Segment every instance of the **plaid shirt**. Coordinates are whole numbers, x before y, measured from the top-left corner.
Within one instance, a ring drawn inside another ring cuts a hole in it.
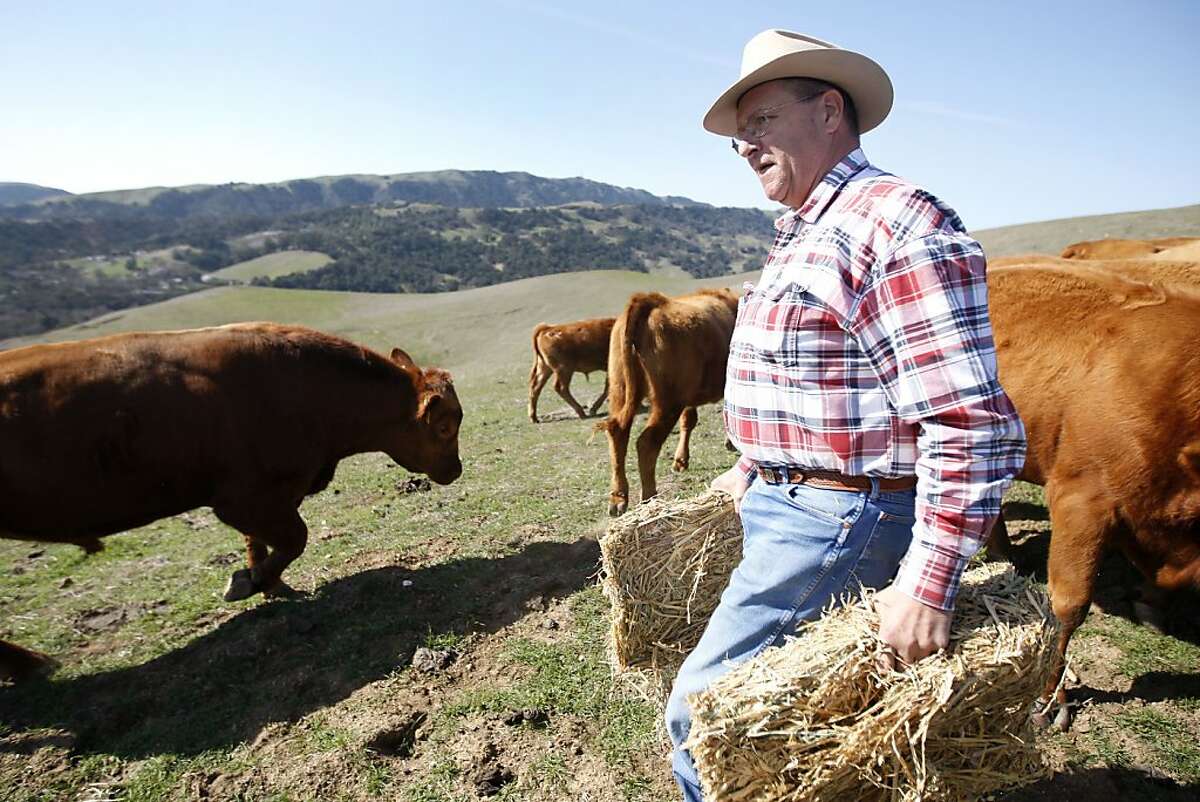
[[[897,576],[896,586],[911,597],[942,610],[952,610],[963,568],[985,539],[1000,509],[1001,495],[1024,464],[1025,436],[1021,420],[997,379],[995,351],[988,314],[984,255],[953,210],[924,190],[870,165],[860,149],[850,153],[816,186],[801,208],[787,212],[776,221],[777,235],[757,287],[746,283],[731,344],[725,394],[725,428],[743,456],[738,465],[752,481],[755,464],[821,469],[881,478],[918,477],[914,538]]]

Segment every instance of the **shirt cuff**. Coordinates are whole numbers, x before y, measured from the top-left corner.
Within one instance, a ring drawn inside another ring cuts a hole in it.
[[[755,461],[743,455],[739,459],[734,467],[740,471],[748,484],[753,482],[757,475],[757,465]]]
[[[958,555],[948,554],[935,545],[919,539],[914,533],[914,539],[901,564],[893,585],[908,596],[928,606],[945,611],[953,610],[962,574],[970,559]]]

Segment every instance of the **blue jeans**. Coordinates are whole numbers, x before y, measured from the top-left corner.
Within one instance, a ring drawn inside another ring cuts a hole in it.
[[[769,485],[760,479],[753,482],[742,501],[741,516],[744,531],[743,554],[697,646],[686,658],[675,680],[664,717],[674,747],[671,770],[687,802],[701,802],[703,793],[690,754],[679,747],[688,735],[691,720],[686,697],[704,689],[735,664],[752,658],[769,646],[780,644],[801,622],[817,618],[831,600],[856,595],[860,587],[881,588],[892,581],[911,540],[914,517],[914,490],[887,493],[830,490],[795,484]]]

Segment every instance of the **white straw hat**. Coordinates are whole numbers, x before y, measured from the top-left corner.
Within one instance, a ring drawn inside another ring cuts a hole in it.
[[[753,87],[765,82],[781,78],[793,77],[817,79],[833,84],[850,96],[857,112],[860,134],[880,125],[892,108],[893,90],[891,81],[881,66],[866,56],[800,33],[777,29],[762,32],[751,39],[744,48],[739,79],[718,98],[702,120],[704,128],[716,134],[732,137],[736,132],[736,108],[738,100]]]

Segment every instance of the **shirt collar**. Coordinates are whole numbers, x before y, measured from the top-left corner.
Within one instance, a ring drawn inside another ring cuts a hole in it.
[[[852,176],[856,174],[869,164],[861,148],[856,148],[848,154],[826,174],[814,188],[800,208],[788,210],[775,221],[775,227],[779,230],[794,226],[799,222],[814,224],[818,221],[824,211]]]

